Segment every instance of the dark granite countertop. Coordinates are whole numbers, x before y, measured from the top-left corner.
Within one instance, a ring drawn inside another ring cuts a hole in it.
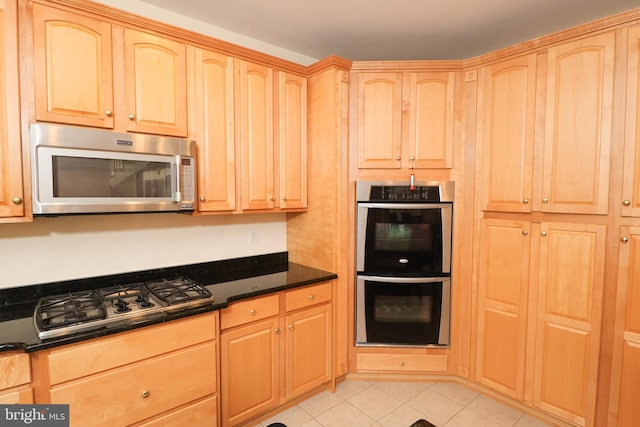
[[[106,276],[6,289],[0,290],[0,352],[17,350],[31,352],[82,341],[186,317],[222,309],[231,302],[288,289],[329,280],[336,278],[336,274],[299,264],[288,262],[288,253],[281,253],[172,267],[110,276]],[[67,337],[39,339],[34,325],[33,313],[38,300],[44,296],[86,289],[94,289],[111,285],[174,277],[187,277],[207,287],[216,300],[210,305],[157,314],[138,320],[112,324],[93,330],[76,333]]]

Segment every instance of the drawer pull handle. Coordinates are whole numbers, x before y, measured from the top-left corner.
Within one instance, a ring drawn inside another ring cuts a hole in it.
[[[315,298],[316,297],[312,294],[310,294],[308,298],[310,299],[308,300],[314,300]]]
[[[144,390],[141,395],[143,399],[144,398],[148,398],[150,396],[150,392],[146,390]]]
[[[254,309],[251,309],[250,312],[251,316],[255,316],[257,313],[258,312]]]

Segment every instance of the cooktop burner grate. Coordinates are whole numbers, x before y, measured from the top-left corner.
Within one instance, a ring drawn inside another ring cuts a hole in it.
[[[146,283],[146,285],[154,295],[167,304],[171,305],[211,297],[211,293],[204,287],[197,283],[185,278],[177,278],[169,280],[163,279],[156,281]]]
[[[94,291],[83,291],[42,298],[40,305],[39,314],[36,318],[40,327],[44,330],[48,330],[78,323],[91,321],[105,319],[107,315],[105,306],[99,296]]]

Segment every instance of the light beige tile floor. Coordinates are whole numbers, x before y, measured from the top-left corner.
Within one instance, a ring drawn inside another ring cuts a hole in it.
[[[384,382],[348,380],[338,385],[335,393],[325,391],[255,426],[265,427],[277,421],[291,427],[408,427],[419,419],[424,419],[440,427],[543,427],[548,425],[513,408],[456,383],[448,382]]]

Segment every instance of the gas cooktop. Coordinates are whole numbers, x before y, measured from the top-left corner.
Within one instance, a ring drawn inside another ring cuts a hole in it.
[[[96,329],[113,323],[137,320],[156,313],[172,311],[189,307],[203,306],[214,302],[212,294],[203,286],[187,278],[180,277],[172,279],[164,279],[113,286],[91,290],[73,292],[40,298],[34,313],[34,322],[40,339],[66,336],[78,332]]]

